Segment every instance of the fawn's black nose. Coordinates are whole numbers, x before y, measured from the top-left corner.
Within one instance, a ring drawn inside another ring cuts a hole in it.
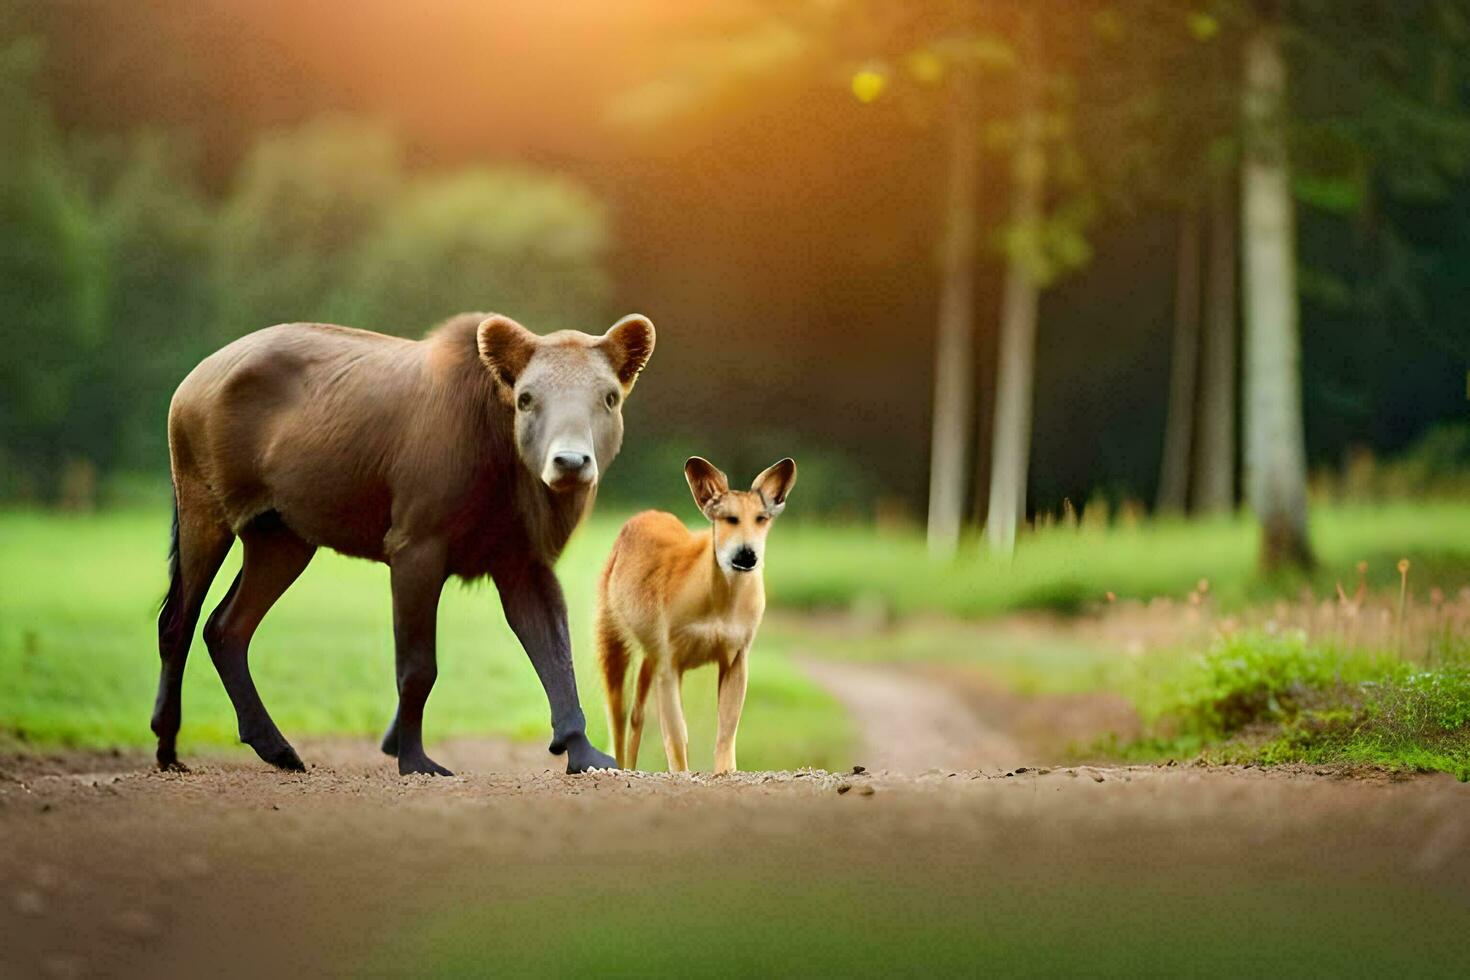
[[[743,547],[735,553],[731,560],[732,567],[738,571],[753,571],[758,562],[755,552],[750,547]]]
[[[553,463],[558,472],[563,475],[576,475],[586,468],[591,461],[590,456],[584,453],[576,452],[559,452],[554,455]]]

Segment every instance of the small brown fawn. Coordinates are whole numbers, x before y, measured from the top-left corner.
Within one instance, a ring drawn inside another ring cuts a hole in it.
[[[693,457],[684,464],[685,476],[701,513],[711,522],[711,529],[693,533],[673,514],[651,511],[634,516],[621,530],[603,572],[598,591],[597,638],[615,754],[620,768],[636,768],[649,688],[657,683],[662,735],[670,772],[688,771],[687,731],[681,703],[681,682],[684,671],[712,662],[718,665],[718,729],[713,771],[723,773],[736,770],[736,733],[745,697],[750,649],[763,617],[765,599],[762,570],[766,537],[796,481],[796,463],[787,457],[760,473],[748,491],[731,491],[725,474],[701,457]],[[625,679],[634,645],[644,652],[636,677],[630,714],[625,712]]]

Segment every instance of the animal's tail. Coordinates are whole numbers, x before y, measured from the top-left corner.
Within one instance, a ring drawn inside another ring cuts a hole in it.
[[[604,682],[609,728],[618,762],[623,765],[626,726],[625,695],[625,680],[629,659],[629,651],[623,636],[613,621],[609,606],[608,588],[617,554],[616,544],[599,582],[595,626],[598,660]]]
[[[170,579],[168,589],[161,603],[159,618],[159,631],[161,637],[174,635],[183,628],[183,584],[181,576],[179,546],[180,538],[177,493],[172,496],[173,505],[169,553],[168,558]]]

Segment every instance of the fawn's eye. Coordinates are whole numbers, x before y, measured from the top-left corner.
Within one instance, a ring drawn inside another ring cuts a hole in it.
[[[734,516],[728,516],[724,518],[726,523],[733,526],[739,524],[739,518]]]
[[[769,517],[763,514],[762,515],[758,515],[755,519],[758,524],[762,524],[768,521]]]
[[[517,408],[522,411],[526,411],[531,408],[533,401],[532,395],[528,392],[522,392],[517,399]]]
[[[618,393],[614,391],[609,391],[604,400],[606,405],[609,410],[615,409],[619,402],[619,397]]]

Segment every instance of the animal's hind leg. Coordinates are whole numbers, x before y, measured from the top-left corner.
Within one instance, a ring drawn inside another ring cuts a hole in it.
[[[181,722],[181,686],[188,654],[203,603],[210,587],[235,538],[229,527],[215,515],[212,505],[186,491],[176,498],[174,566],[168,593],[159,616],[158,631],[161,665],[160,678],[150,727],[157,737],[157,762],[161,769],[182,768],[177,760],[176,741]]]
[[[306,567],[316,549],[287,528],[273,513],[256,520],[239,534],[244,546],[243,566],[224,601],[211,615],[203,631],[211,656],[236,711],[240,740],[252,747],[263,760],[284,770],[305,771],[300,759],[273,722],[260,699],[248,667],[248,647],[253,634],[267,612]]]
[[[609,730],[611,734],[615,756],[619,768],[628,768],[625,751],[626,721],[625,702],[625,683],[629,657],[627,643],[604,614],[599,616],[597,626],[598,658],[603,674]]]
[[[627,746],[627,761],[619,760],[620,768],[636,769],[645,717],[645,707],[653,676],[653,662],[645,657],[641,664],[635,686],[633,703],[630,716]]]

